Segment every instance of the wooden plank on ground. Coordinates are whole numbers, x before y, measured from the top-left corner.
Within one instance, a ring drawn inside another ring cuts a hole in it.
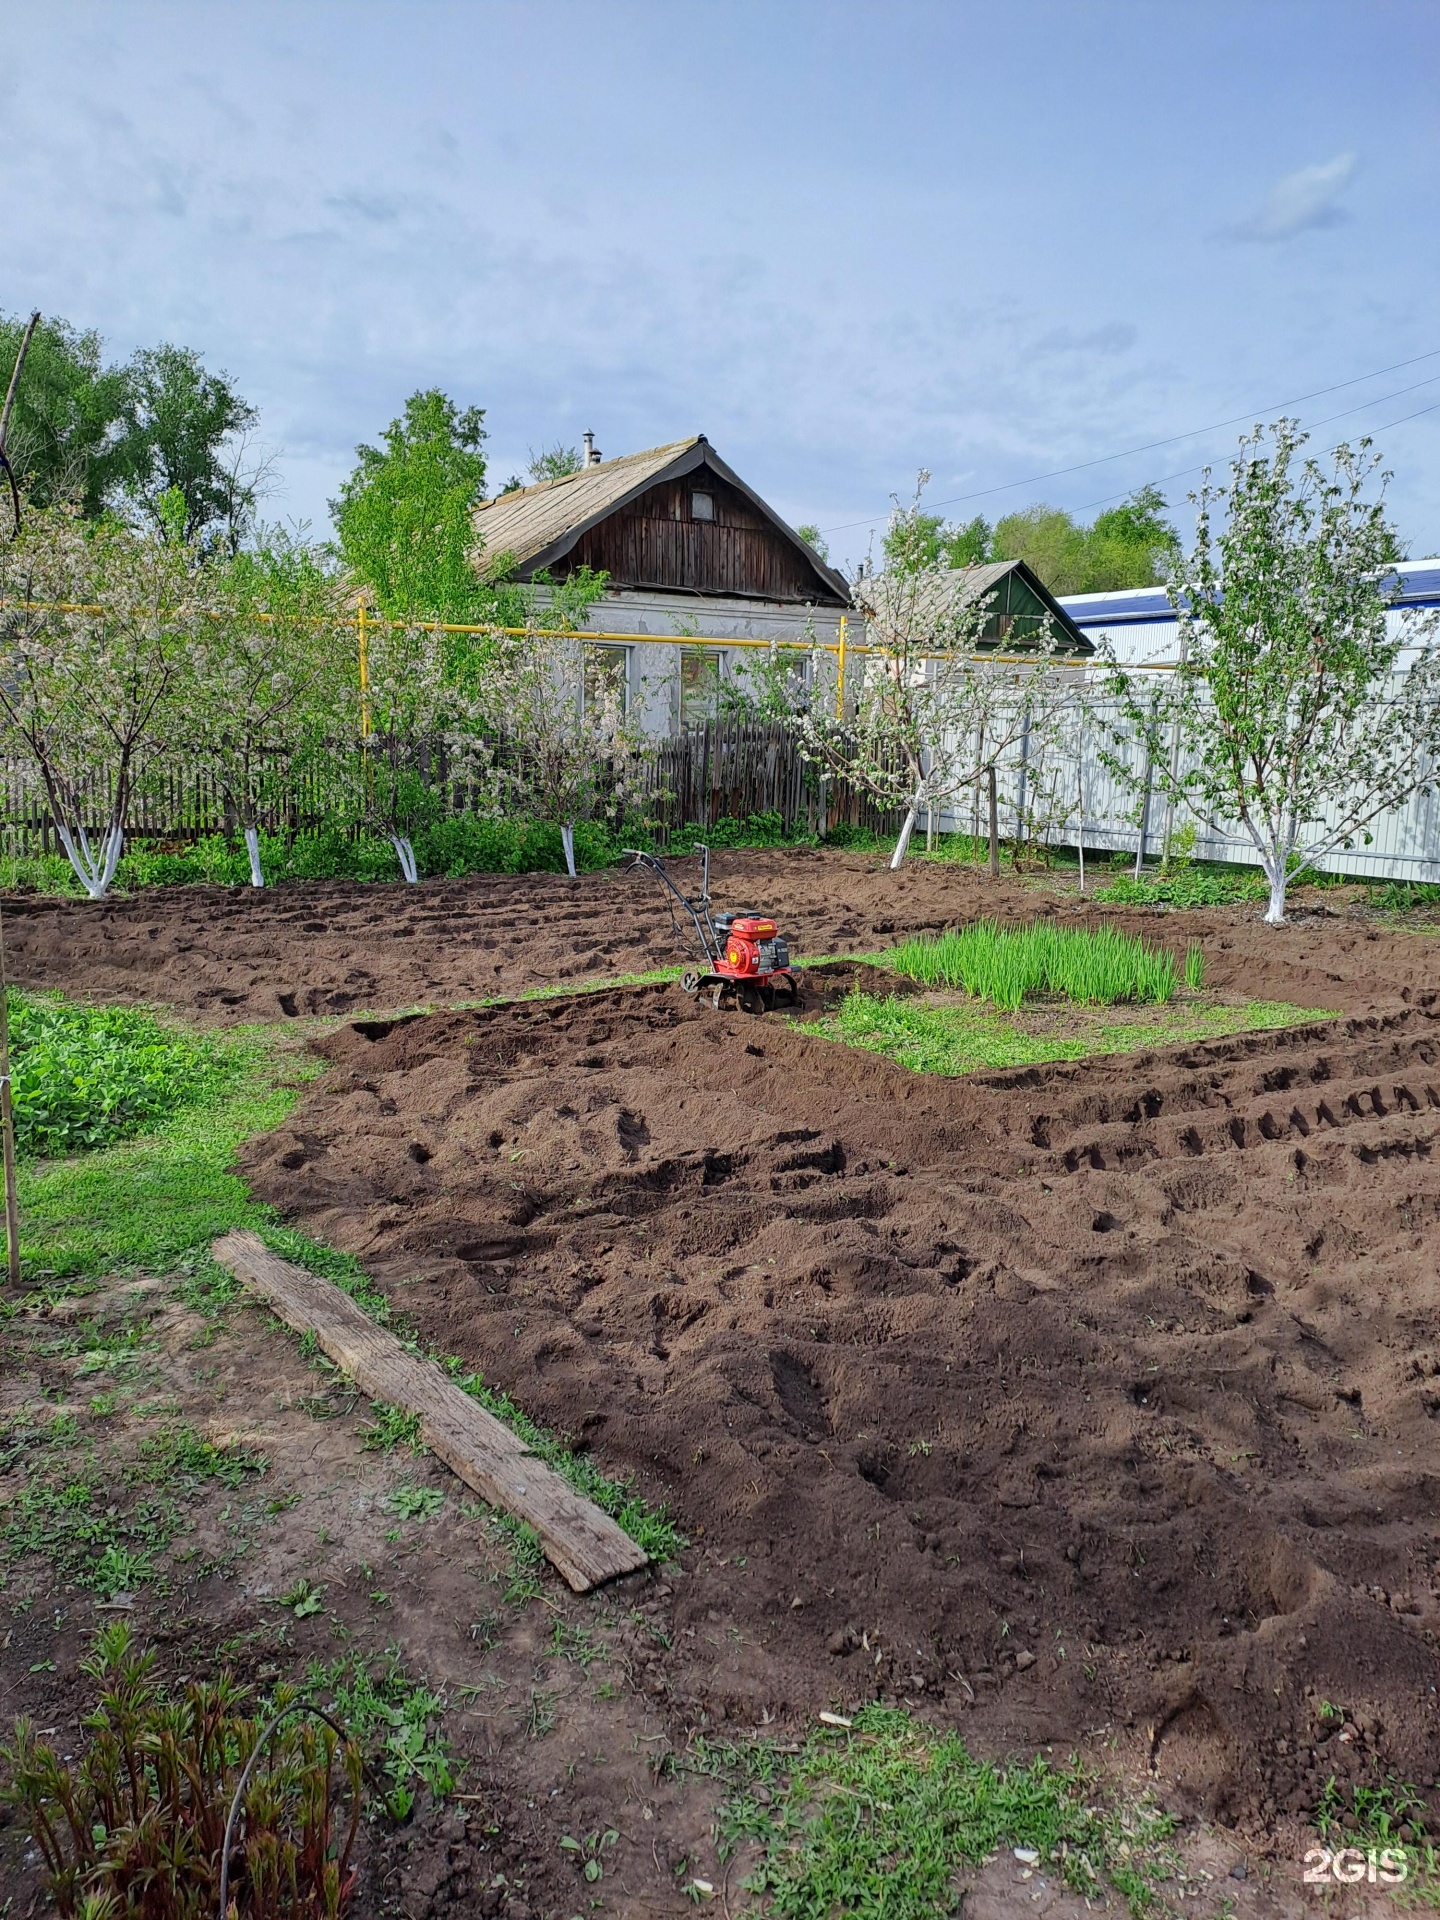
[[[212,1242],[212,1255],[296,1331],[313,1334],[322,1350],[367,1394],[420,1416],[422,1441],[489,1504],[507,1510],[534,1527],[548,1558],[574,1591],[581,1592],[646,1565],[648,1556],[613,1519],[574,1491],[562,1477],[533,1454],[511,1430],[467,1395],[435,1362],[407,1350],[394,1335],[379,1326],[337,1285],[271,1253],[255,1233],[234,1231]]]

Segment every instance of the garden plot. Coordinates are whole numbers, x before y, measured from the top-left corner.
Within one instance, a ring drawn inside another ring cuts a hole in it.
[[[299,883],[263,890],[178,886],[97,902],[34,897],[6,902],[6,937],[14,978],[23,984],[118,1001],[158,1000],[207,1022],[275,1021],[481,1000],[592,980],[624,978],[686,963],[663,898],[651,881],[609,870],[570,881],[552,874],[488,875],[420,884]],[[714,855],[711,886],[717,906],[774,913],[800,959],[864,952],[985,915],[1028,922],[1040,911],[1068,924],[1105,923],[1164,940],[1182,954],[1188,937],[1205,939],[1207,980],[1218,989],[1261,999],[1358,1009],[1375,1003],[1377,958],[1391,991],[1432,986],[1424,942],[1395,941],[1367,920],[1336,915],[1332,895],[1295,895],[1296,929],[1266,938],[1253,902],[1163,915],[1147,908],[1098,908],[1076,894],[1074,873],[995,881],[962,864],[917,862],[893,875],[877,857],[794,848]],[[698,888],[699,862],[686,859],[673,868],[687,892]]]
[[[319,1238],[357,1254],[432,1346],[455,1354],[672,1511],[693,1544],[654,1677],[676,1718],[744,1724],[889,1699],[963,1722],[985,1748],[1076,1742],[1100,1727],[1179,1804],[1262,1831],[1313,1815],[1327,1788],[1398,1777],[1428,1786],[1440,1771],[1434,1482],[1440,1037],[1431,1009],[1393,995],[1387,1010],[1151,1051],[955,1078],[921,1074],[778,1021],[715,1014],[661,985],[341,1028],[322,1043],[331,1071],[285,1126],[244,1153],[253,1189]],[[1372,953],[1372,976],[1424,962],[1400,941]],[[1301,956],[1297,936],[1281,935],[1270,977]]]

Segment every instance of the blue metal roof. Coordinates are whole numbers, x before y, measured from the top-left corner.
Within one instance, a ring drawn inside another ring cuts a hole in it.
[[[1061,597],[1059,603],[1080,628],[1171,622],[1177,617],[1163,586]],[[1429,607],[1440,606],[1440,557],[1404,564],[1398,570],[1402,587],[1393,604],[1397,606]]]

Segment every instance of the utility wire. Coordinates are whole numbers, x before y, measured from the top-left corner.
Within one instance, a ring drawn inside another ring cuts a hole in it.
[[[1400,425],[1434,411],[1440,408],[1440,400],[1401,418],[1370,430],[1375,434],[1385,433]],[[1206,462],[1188,469],[1162,476],[1152,484],[1163,485],[1171,481],[1191,477],[1204,471]],[[1082,513],[1130,497],[1126,491],[1081,505],[1074,511]],[[1329,421],[1345,416],[1338,414],[1329,417]],[[1332,447],[1327,452],[1332,455],[1337,449]],[[1314,424],[1322,425],[1330,422],[1322,421]]]
[[[1006,483],[932,503],[938,507],[961,504],[997,493],[1029,486],[1149,451],[1155,450],[1232,425],[1252,421],[1258,415],[1271,415],[1313,399],[1359,384],[1440,356],[1440,348],[1369,373],[1271,405],[1252,409],[1206,426],[1074,465],[1063,469],[1054,470],[1014,482]],[[872,518],[820,529],[825,534],[876,525],[883,516]],[[1363,410],[1364,406],[1382,403],[1376,401],[1364,403],[1353,411]],[[1382,397],[1382,401],[1399,395],[1392,394]],[[1414,389],[1406,388],[1398,391],[1403,393]],[[1186,471],[1200,471],[1197,467]],[[1422,386],[1428,382],[1415,383]],[[1337,414],[1330,419],[1343,416]]]

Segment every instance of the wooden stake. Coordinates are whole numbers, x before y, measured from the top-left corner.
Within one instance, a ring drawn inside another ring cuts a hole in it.
[[[989,850],[989,873],[992,878],[999,877],[997,772],[993,762],[987,770],[988,778],[988,828]]]
[[[19,1287],[21,1274],[20,1259],[18,1203],[16,1188],[15,1146],[11,1084],[8,1016],[8,985],[4,948],[3,908],[0,908],[0,1137],[3,1141],[3,1167],[6,1241],[9,1285]]]

